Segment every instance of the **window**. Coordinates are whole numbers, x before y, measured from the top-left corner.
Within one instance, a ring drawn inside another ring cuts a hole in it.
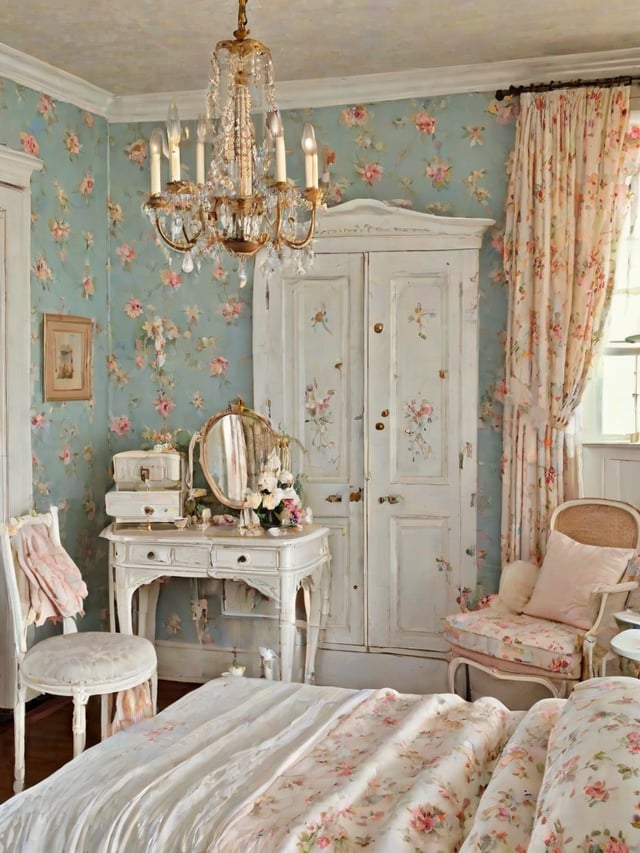
[[[632,206],[623,228],[618,251],[615,286],[608,320],[607,339],[585,392],[583,403],[584,442],[640,443],[640,174],[631,178]],[[640,113],[633,113],[631,119],[632,124],[640,124]]]

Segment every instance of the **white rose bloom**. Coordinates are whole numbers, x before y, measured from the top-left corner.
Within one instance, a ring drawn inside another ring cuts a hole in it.
[[[261,496],[258,492],[246,491],[244,499],[245,506],[251,509],[256,509],[260,506],[261,502]]]
[[[269,510],[273,510],[281,503],[283,496],[282,490],[277,489],[271,494],[266,494],[262,496],[262,505],[265,509]]]
[[[260,477],[257,488],[259,492],[265,492],[274,493],[278,487],[277,478],[273,475],[268,474],[264,474]]]
[[[286,470],[281,470],[278,476],[278,481],[281,486],[293,486],[294,478],[292,473]]]

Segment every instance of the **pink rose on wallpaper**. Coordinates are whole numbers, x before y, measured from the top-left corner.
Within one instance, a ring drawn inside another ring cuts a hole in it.
[[[36,108],[37,110],[48,122],[55,121],[55,103],[49,95],[42,94],[39,99]]]
[[[142,304],[140,300],[136,298],[131,298],[126,304],[125,308],[125,312],[129,318],[134,319],[138,318],[142,314],[143,310]]]
[[[127,153],[131,161],[141,166],[143,165],[147,157],[148,151],[147,141],[141,137],[133,142],[124,149]]]
[[[159,396],[153,400],[153,404],[156,411],[159,414],[163,417],[167,417],[175,407],[175,401],[170,398]]]
[[[437,123],[435,117],[431,116],[425,109],[416,113],[413,118],[416,128],[420,133],[434,135],[436,130],[436,125]]]
[[[121,416],[116,416],[111,419],[110,427],[110,431],[119,435],[125,435],[131,428],[131,424],[129,418],[125,415],[119,415]]]
[[[79,184],[79,191],[81,195],[86,196],[93,192],[95,182],[93,177],[88,171],[82,179]]]
[[[369,112],[365,106],[361,104],[357,105],[342,111],[340,117],[340,123],[350,127],[360,126],[366,123],[369,119]]]
[[[222,266],[218,264],[215,269],[213,273],[214,278],[220,281],[226,279],[227,274],[225,270]]]
[[[49,222],[49,229],[54,239],[58,242],[62,242],[67,240],[70,234],[70,224],[62,220],[51,219]]]
[[[85,124],[88,128],[93,128],[95,123],[95,119],[94,115],[86,111],[83,115],[83,120]]]
[[[451,170],[451,166],[449,162],[445,160],[441,161],[436,155],[433,160],[428,163],[425,172],[426,176],[431,179],[434,189],[442,189],[448,187]]]
[[[222,356],[218,356],[211,361],[210,366],[210,376],[224,376],[227,370],[228,366],[228,360]]]
[[[107,355],[106,360],[107,368],[109,372],[114,372],[117,368],[117,358],[115,354],[111,353],[111,354]]]
[[[62,451],[58,455],[60,460],[66,465],[67,465],[71,462],[72,458],[71,454],[68,448],[64,447]]]
[[[32,270],[37,279],[41,281],[53,280],[53,274],[42,255],[37,255],[32,266]]]
[[[124,243],[116,249],[116,253],[123,267],[128,268],[133,260],[135,260],[137,256],[135,249],[127,243]]]
[[[138,369],[142,369],[145,365],[146,361],[145,356],[139,353],[136,357],[135,362],[136,366]]]
[[[182,275],[174,270],[162,270],[160,275],[163,285],[175,289],[179,288],[182,284]]]
[[[67,150],[70,154],[79,154],[82,146],[79,141],[77,134],[71,130],[67,130],[65,137],[64,143]]]
[[[382,166],[379,163],[375,162],[373,163],[368,163],[357,170],[362,178],[363,182],[372,187],[374,181],[380,181],[384,170]]]
[[[39,154],[39,146],[37,141],[33,135],[23,132],[20,133],[20,138],[24,152],[36,156]]]
[[[33,428],[38,429],[43,429],[46,423],[44,415],[40,413],[32,416],[31,420],[31,424]]]
[[[95,288],[94,281],[91,275],[85,275],[82,280],[82,284],[83,294],[86,299],[95,294]]]
[[[236,319],[240,317],[243,309],[242,303],[230,297],[223,305],[220,312],[228,324],[230,324]]]

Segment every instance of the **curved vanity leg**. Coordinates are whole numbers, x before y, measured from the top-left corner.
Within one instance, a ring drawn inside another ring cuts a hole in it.
[[[320,629],[324,627],[328,615],[329,597],[329,560],[319,567],[308,577],[302,580],[307,627],[304,682],[311,684],[315,683],[315,662],[318,646]]]
[[[296,592],[296,587],[289,577],[281,577],[280,596],[280,612],[279,627],[280,649],[280,679],[285,682],[291,682],[293,675],[293,666],[296,632],[296,614],[295,610]]]
[[[138,588],[138,634],[145,637],[155,644],[156,624],[156,611],[160,588],[160,582],[153,581]]]

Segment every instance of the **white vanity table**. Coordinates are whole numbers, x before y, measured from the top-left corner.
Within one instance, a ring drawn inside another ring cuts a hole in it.
[[[257,535],[240,535],[237,528],[197,526],[179,530],[172,525],[158,525],[149,531],[146,526],[114,524],[102,531],[101,536],[109,541],[110,591],[110,611],[111,631],[116,628],[116,612],[120,632],[133,633],[132,604],[134,593],[138,590],[139,604],[138,633],[155,640],[155,612],[159,589],[157,581],[166,577],[230,579],[246,583],[277,603],[279,610],[279,651],[282,681],[291,681],[292,676],[296,627],[295,601],[298,589],[303,589],[307,628],[304,681],[313,683],[319,632],[327,617],[329,598],[329,564],[328,529],[311,524],[300,529],[280,528],[278,537],[261,530]]]

